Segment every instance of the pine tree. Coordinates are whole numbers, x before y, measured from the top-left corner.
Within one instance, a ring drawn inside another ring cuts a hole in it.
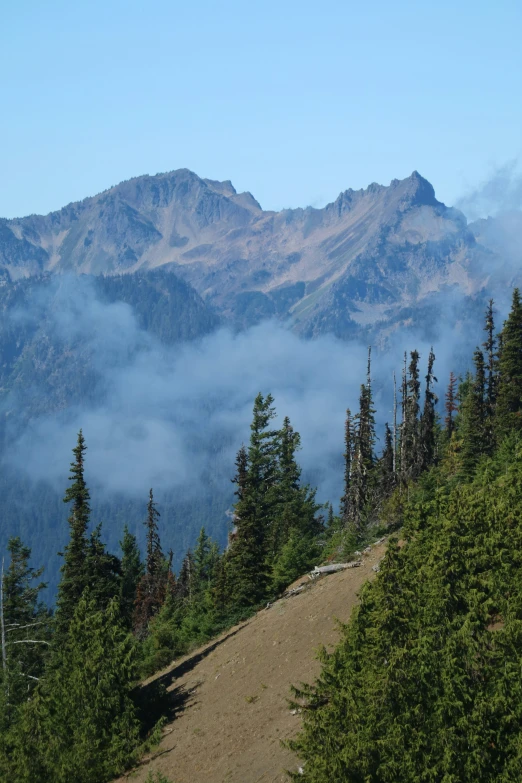
[[[196,567],[193,555],[190,549],[189,549],[184,557],[177,581],[177,589],[176,596],[179,601],[191,601],[196,591],[197,580],[196,579]]]
[[[385,424],[384,443],[384,447],[381,458],[379,462],[380,472],[380,494],[386,496],[392,490],[395,483],[394,460],[393,434],[387,422]]]
[[[267,428],[275,415],[272,396],[259,394],[254,403],[250,442],[246,462],[244,451],[240,450],[236,462],[237,472],[235,477],[237,502],[235,506],[235,520],[236,532],[227,559],[227,583],[230,589],[229,601],[238,606],[255,605],[266,596],[268,584],[266,561],[269,531],[271,527],[274,498],[272,490],[277,474],[278,433]]]
[[[426,470],[433,464],[435,457],[435,430],[436,416],[435,407],[438,401],[436,394],[432,391],[433,383],[438,381],[433,372],[435,357],[432,347],[428,359],[428,364],[426,378],[425,396],[424,407],[420,422],[420,473]]]
[[[91,534],[89,538],[86,560],[87,583],[91,600],[95,602],[98,611],[106,608],[111,600],[120,595],[121,573],[121,562],[118,557],[107,552],[104,544],[101,539],[101,524],[99,524]]]
[[[453,415],[454,413],[458,412],[457,401],[457,379],[453,372],[450,372],[449,382],[445,398],[445,409],[446,413],[445,424],[445,429],[448,440],[450,440],[455,428],[455,421]]]
[[[343,456],[344,460],[344,470],[343,495],[340,502],[340,517],[346,527],[350,518],[351,475],[354,452],[354,425],[350,409],[347,409],[346,413],[344,437],[345,449]]]
[[[267,531],[267,555],[269,567],[287,540],[291,529],[298,526],[302,511],[300,505],[301,494],[299,491],[301,470],[296,460],[296,452],[300,447],[300,435],[293,428],[288,417],[285,417],[282,428],[275,434],[276,454],[278,461],[272,484],[267,493],[268,503],[271,509],[271,522]]]
[[[40,600],[40,593],[48,585],[38,581],[43,571],[43,567],[37,570],[29,565],[31,550],[17,537],[10,537],[7,547],[10,557],[10,561],[5,573],[2,569],[1,600],[0,605],[2,632],[2,651],[3,667],[0,673],[0,687],[5,700],[0,715],[0,731],[5,730],[13,715],[13,708],[27,700],[43,673],[50,637],[50,629],[51,619],[49,611]]]
[[[474,474],[476,466],[481,456],[488,451],[487,432],[487,405],[486,368],[482,352],[477,348],[474,354],[475,374],[469,385],[463,401],[459,426],[459,433],[462,439],[461,453],[460,457],[462,474],[469,478]]]
[[[101,783],[122,772],[132,759],[139,741],[139,723],[131,695],[137,675],[137,659],[135,643],[121,625],[119,601],[115,598],[104,611],[97,611],[95,601],[89,601],[87,591],[80,600],[61,648],[55,651],[56,663],[38,686],[33,698],[24,707],[15,737],[15,745],[11,753],[11,779],[24,783],[48,780],[54,783]]]
[[[71,512],[69,518],[70,539],[63,553],[64,560],[61,570],[62,577],[58,588],[57,607],[55,615],[55,637],[57,645],[61,643],[71,621],[75,610],[84,591],[89,583],[89,576],[87,570],[86,563],[89,547],[87,532],[90,515],[90,498],[84,475],[84,457],[87,446],[81,429],[78,435],[77,444],[73,451],[75,460],[71,463],[70,478],[71,483],[66,492],[64,498],[64,503],[72,503]]]
[[[375,424],[371,378],[371,349],[369,349],[368,358],[367,380],[365,385],[361,386],[359,402],[359,412],[355,417],[355,428],[354,443],[350,482],[348,530],[358,538],[363,537],[367,522],[367,517],[372,500],[374,479],[373,470],[375,462],[374,448],[375,440]]]
[[[194,552],[194,577],[195,591],[198,593],[210,588],[212,581],[216,564],[219,558],[219,549],[216,543],[212,541],[205,531],[203,526],[199,534]]]
[[[494,313],[494,300],[490,298],[486,312],[484,331],[486,331],[487,339],[483,344],[486,354],[486,390],[487,412],[488,418],[492,419],[496,400],[497,372],[497,355],[496,351],[497,345],[497,339],[495,334]]]
[[[162,550],[158,527],[158,520],[160,515],[153,497],[153,490],[150,488],[147,509],[147,517],[144,523],[146,528],[146,551],[145,572],[138,585],[134,616],[134,631],[139,638],[143,638],[147,635],[148,626],[151,620],[161,607],[165,599],[167,578],[165,557]]]
[[[129,532],[127,525],[124,528],[123,538],[120,544],[122,553],[121,564],[120,601],[122,617],[127,628],[131,627],[137,593],[138,585],[144,574],[144,566],[142,562],[136,537]]]
[[[501,333],[501,348],[499,360],[499,376],[497,392],[495,432],[499,440],[506,436],[513,428],[519,432],[522,428],[522,306],[519,289],[515,288],[513,292],[512,307],[510,313]]]
[[[406,383],[406,397],[404,403],[404,422],[402,434],[402,460],[401,469],[403,480],[407,481],[418,476],[421,468],[421,444],[419,414],[420,385],[418,364],[420,357],[418,352],[414,350],[410,354],[410,363],[408,369],[408,377]]]

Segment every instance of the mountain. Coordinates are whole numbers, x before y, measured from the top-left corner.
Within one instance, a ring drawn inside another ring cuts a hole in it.
[[[95,275],[114,275],[147,271],[162,267],[187,282],[222,319],[242,328],[269,317],[290,319],[295,329],[307,337],[329,332],[345,338],[373,325],[399,323],[411,318],[411,311],[438,292],[455,287],[466,296],[478,292],[499,259],[499,245],[484,243],[459,211],[437,201],[432,185],[416,172],[405,180],[393,180],[389,186],[372,184],[364,190],[346,190],[324,208],[285,209],[279,212],[264,211],[250,193],[237,193],[231,183],[208,180],[184,169],[165,174],[138,177],[48,215],[0,221],[0,271],[12,279],[39,274],[71,272]]]

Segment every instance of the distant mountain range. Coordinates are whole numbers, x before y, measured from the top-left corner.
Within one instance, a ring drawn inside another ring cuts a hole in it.
[[[0,221],[0,275],[13,281],[29,276],[70,271],[92,275],[118,275],[159,269],[177,276],[194,289],[215,318],[242,328],[269,317],[289,319],[295,330],[307,337],[329,332],[345,338],[366,330],[386,331],[409,321],[439,293],[453,289],[466,296],[474,296],[486,286],[493,270],[502,270],[504,284],[511,274],[498,239],[499,221],[481,221],[468,225],[463,213],[438,202],[431,184],[416,172],[405,180],[393,180],[388,187],[372,183],[366,190],[346,190],[326,207],[264,211],[250,193],[237,193],[231,183],[202,179],[184,168],[170,173],[138,177],[48,215]]]

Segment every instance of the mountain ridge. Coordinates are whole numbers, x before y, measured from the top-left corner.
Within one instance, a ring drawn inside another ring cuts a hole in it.
[[[498,246],[488,244],[488,234],[473,229],[461,212],[437,200],[433,186],[416,171],[403,180],[395,179],[388,186],[372,183],[365,189],[343,191],[323,208],[308,207],[265,212],[250,192],[237,193],[231,182],[205,179],[185,168],[163,174],[138,176],[47,215],[0,220],[0,274],[15,279],[49,272],[103,275],[142,273],[161,268],[182,278],[225,320],[241,328],[268,318],[288,319],[296,330],[309,337],[331,330],[339,336],[352,336],[364,324],[401,323],[403,311],[419,305],[428,295],[454,285],[467,297],[484,287],[488,269],[500,266]]]

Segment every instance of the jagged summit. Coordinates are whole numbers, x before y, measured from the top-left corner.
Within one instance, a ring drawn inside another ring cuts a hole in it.
[[[394,179],[388,186],[372,183],[366,189],[346,190],[321,210],[310,207],[265,212],[250,192],[238,193],[231,182],[201,178],[187,168],[169,172],[136,177],[50,215],[0,221],[0,275],[15,278],[47,272],[70,272],[111,275],[163,267],[181,277],[225,318],[242,327],[267,317],[291,318],[296,329],[310,335],[330,330],[344,337],[361,325],[392,317],[397,308],[411,307],[425,295],[456,279],[466,289],[473,288],[467,272],[468,259],[476,253],[477,243],[461,214],[436,200],[433,186],[416,171],[403,180]]]

